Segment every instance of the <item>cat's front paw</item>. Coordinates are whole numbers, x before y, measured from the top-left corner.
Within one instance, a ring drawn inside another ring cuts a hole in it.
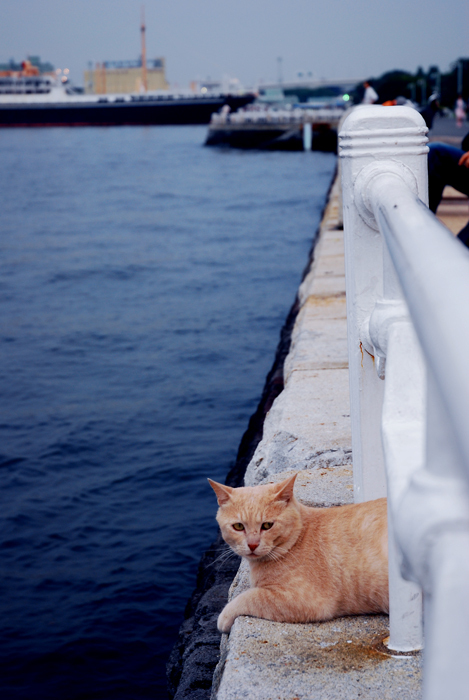
[[[220,614],[217,621],[217,626],[219,631],[223,633],[229,633],[236,617],[228,611],[229,605],[227,605]]]

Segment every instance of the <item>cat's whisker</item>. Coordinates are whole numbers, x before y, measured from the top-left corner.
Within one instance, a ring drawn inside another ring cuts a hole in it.
[[[268,556],[267,554],[267,559],[277,562],[280,561],[281,557],[277,555],[277,554],[273,552],[269,552]]]
[[[299,562],[299,557],[295,554],[293,554],[288,548],[277,547],[266,556],[271,560],[277,562],[283,561],[287,553],[289,557],[295,563]]]
[[[218,563],[224,563],[230,559],[232,557],[237,557],[240,555],[237,555],[228,545],[225,550],[208,565],[209,567],[213,566]]]
[[[294,553],[291,549],[287,548],[278,548],[278,552],[282,557],[286,555],[287,555],[296,560],[300,558],[298,554]]]
[[[290,554],[289,555],[292,559],[297,560],[298,559],[297,555],[292,552],[288,548],[277,546],[271,553],[277,562],[283,559],[286,554]]]
[[[216,559],[225,561],[231,559],[229,558],[238,557],[240,556],[234,551],[230,548],[229,547],[226,551],[222,552],[218,558]]]
[[[275,551],[277,550],[272,550],[268,553],[267,557],[272,560],[278,561],[280,558],[280,556],[278,552]]]

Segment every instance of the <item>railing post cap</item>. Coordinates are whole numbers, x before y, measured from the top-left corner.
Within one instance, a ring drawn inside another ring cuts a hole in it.
[[[345,120],[339,135],[339,156],[344,159],[360,159],[405,158],[425,155],[428,151],[426,134],[428,130],[422,117],[415,109],[404,106],[393,106],[387,107],[373,106],[357,106]]]
[[[398,129],[413,128],[422,129],[422,134],[428,131],[424,119],[417,110],[407,106],[359,105],[351,111],[344,121],[341,130],[341,134],[351,131],[365,131],[389,128],[393,130]]]

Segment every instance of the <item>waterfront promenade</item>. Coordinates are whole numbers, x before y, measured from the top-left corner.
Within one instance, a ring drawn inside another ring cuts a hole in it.
[[[285,389],[275,401],[266,419],[263,437],[247,470],[246,485],[282,480],[294,471],[300,471],[295,488],[296,495],[303,503],[324,507],[353,502],[351,436],[349,403],[343,236],[339,211],[339,184],[337,179],[330,193],[311,267],[299,290],[300,309],[292,335],[291,349],[285,363]],[[229,636],[223,635],[221,660],[215,673],[212,696],[218,700],[237,700],[244,697],[257,700],[374,699],[379,700],[416,699],[421,697],[421,653],[390,653],[383,643],[388,634],[388,616],[376,615],[335,619],[330,622],[298,625],[277,623],[248,617],[237,618]],[[437,216],[456,234],[469,217],[468,201],[448,187]],[[247,569],[242,565],[231,589],[231,596],[236,595],[248,586]]]

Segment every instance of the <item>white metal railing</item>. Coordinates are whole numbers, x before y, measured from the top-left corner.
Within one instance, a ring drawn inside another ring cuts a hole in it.
[[[425,647],[424,700],[466,700],[469,696],[469,369],[469,253],[424,205],[427,201],[426,127],[419,113],[407,107],[366,106],[355,109],[344,122],[339,138],[342,168],[347,306],[355,501],[362,501],[387,495],[390,550],[390,649],[405,651],[423,648],[421,589],[424,593]]]

